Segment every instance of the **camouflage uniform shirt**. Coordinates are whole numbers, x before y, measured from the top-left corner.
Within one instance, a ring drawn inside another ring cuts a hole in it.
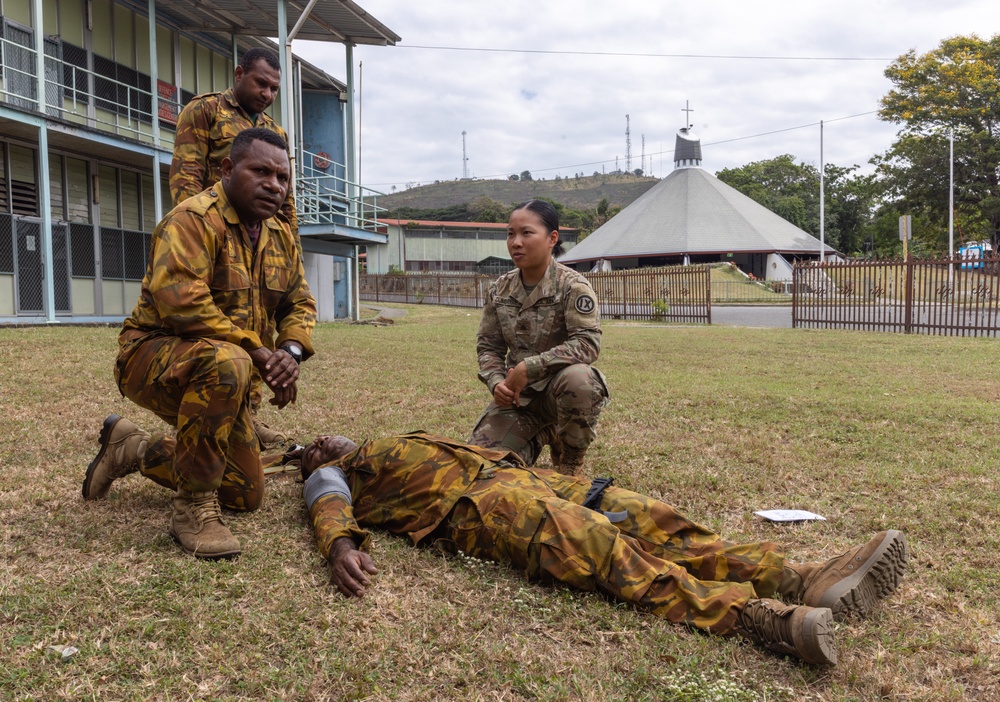
[[[157,226],[152,236],[150,256],[139,299],[131,316],[125,320],[119,340],[123,353],[136,342],[155,334],[195,339],[204,338],[232,343],[249,352],[263,346],[272,349],[286,341],[294,341],[302,347],[304,358],[312,355],[311,333],[316,321],[316,305],[305,278],[302,261],[287,224],[275,217],[262,221],[256,250],[251,248],[250,238],[220,183],[175,207]]]
[[[328,558],[332,543],[338,538],[350,536],[361,549],[368,549],[370,534],[358,525],[379,527],[398,535],[409,535],[414,545],[419,545],[444,519],[480,476],[486,477],[493,466],[524,466],[519,457],[507,451],[486,449],[419,432],[401,436],[367,442],[345,457],[334,462],[343,472],[351,493],[350,504],[337,492],[322,496],[311,507],[318,545],[324,556]]]
[[[233,88],[220,93],[208,93],[194,97],[182,110],[177,121],[172,162],[169,177],[169,186],[174,207],[221,180],[221,167],[223,159],[229,156],[233,140],[241,131],[254,127],[266,128],[278,134],[287,141],[287,134],[269,115],[260,112],[254,122],[236,99]],[[294,204],[293,189],[290,183],[286,199],[281,208],[297,240],[297,221]]]
[[[526,364],[529,386],[521,395],[520,405],[526,405],[538,391],[543,390],[552,376],[565,367],[575,364],[591,364],[598,359],[601,341],[599,313],[594,292],[584,276],[553,259],[545,275],[530,294],[523,287],[519,269],[506,273],[489,287],[477,336],[477,348],[480,380],[486,384],[492,394],[495,386],[505,378],[507,371],[523,360]]]

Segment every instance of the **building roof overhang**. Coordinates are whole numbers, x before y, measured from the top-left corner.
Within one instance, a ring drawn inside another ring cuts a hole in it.
[[[157,0],[155,12],[183,30],[221,35],[226,38],[232,35],[254,37],[279,37],[278,14],[279,0]],[[307,40],[359,45],[395,45],[401,38],[360,6],[351,0],[320,0],[314,3],[294,38]],[[287,30],[291,31],[296,26],[309,5],[308,0],[285,0]],[[147,3],[137,1],[132,4],[141,7]]]

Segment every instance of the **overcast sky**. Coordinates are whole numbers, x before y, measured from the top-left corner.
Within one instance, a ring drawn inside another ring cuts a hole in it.
[[[712,172],[788,153],[818,166],[820,161],[819,120],[824,120],[824,155],[826,163],[866,166],[868,158],[889,148],[898,127],[876,119],[879,98],[892,87],[882,73],[891,60],[910,49],[926,53],[948,36],[977,33],[985,39],[1000,32],[1000,0],[813,0],[809,2],[713,0],[680,3],[663,0],[464,0],[356,0],[366,10],[403,38],[396,47],[357,47],[354,53],[361,109],[361,171],[363,184],[384,192],[463,176],[462,134],[465,130],[469,176],[492,179],[528,170],[537,178],[550,178],[626,167],[626,114],[630,115],[631,169],[642,168],[645,137],[645,171],[660,178],[670,173],[676,130],[685,124],[684,102],[690,101],[690,121],[703,143],[704,167]],[[342,45],[295,42],[295,52],[339,79],[346,78]]]

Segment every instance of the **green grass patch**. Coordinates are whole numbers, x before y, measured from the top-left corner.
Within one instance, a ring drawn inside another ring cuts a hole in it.
[[[0,328],[0,652],[0,689],[4,700],[683,700],[955,700],[1000,698],[1000,614],[995,583],[1000,582],[1000,500],[997,483],[1000,373],[994,340],[813,330],[665,327],[608,322],[600,362],[614,394],[588,458],[587,471],[669,501],[734,540],[772,540],[787,546],[791,559],[810,562],[831,556],[887,527],[906,529],[913,551],[912,565],[899,591],[868,619],[837,625],[840,665],[820,671],[763,652],[746,642],[701,635],[595,594],[530,583],[509,568],[413,549],[403,540],[377,532],[372,555],[381,571],[365,599],[347,602],[330,589],[293,475],[272,478],[261,510],[228,518],[245,551],[234,562],[204,563],[184,556],[166,534],[170,508],[168,492],[134,475],[115,484],[107,500],[84,504],[78,490],[104,417],[114,411],[156,429],[156,419],[121,398],[110,375],[118,330],[92,327]],[[318,355],[304,365],[299,402],[281,413],[266,405],[264,419],[304,440],[322,432],[340,432],[361,440],[420,428],[464,439],[489,398],[476,377],[476,311],[420,305],[390,326],[326,324],[314,334]],[[752,517],[755,509],[800,507],[824,514],[828,522],[779,527]],[[49,647],[69,645],[80,651],[65,661]]]

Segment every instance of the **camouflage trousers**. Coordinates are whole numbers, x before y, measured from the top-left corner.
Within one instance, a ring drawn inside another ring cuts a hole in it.
[[[599,512],[581,506],[590,485],[589,481],[540,469],[502,468],[482,476],[460,500],[440,528],[438,545],[479,558],[509,563],[531,578],[559,581],[583,590],[600,589],[620,600],[639,605],[668,620],[724,635],[732,633],[739,612],[749,599],[773,596],[780,582],[785,561],[777,546],[771,542],[736,544],[724,541],[705,527],[698,525],[665,503],[631,491],[609,486]],[[625,520],[613,524],[602,512],[624,512],[628,514]]]
[[[492,401],[478,420],[467,443],[488,448],[504,448],[515,452],[529,465],[534,465],[544,445],[536,438],[545,427],[553,426],[563,445],[581,457],[596,437],[596,428],[601,411],[608,403],[609,394],[603,378],[597,370],[586,364],[574,364],[559,371],[549,381],[526,405],[518,407],[501,407]]]
[[[220,503],[227,508],[244,511],[257,509],[263,496],[263,473],[257,439],[252,426],[249,395],[252,365],[249,355],[237,345],[213,340],[187,340],[168,335],[144,339],[125,346],[118,358],[115,373],[119,388],[126,397],[176,428],[176,437],[159,433],[151,436],[139,471],[153,481],[172,490],[183,489],[196,492],[217,491]]]

